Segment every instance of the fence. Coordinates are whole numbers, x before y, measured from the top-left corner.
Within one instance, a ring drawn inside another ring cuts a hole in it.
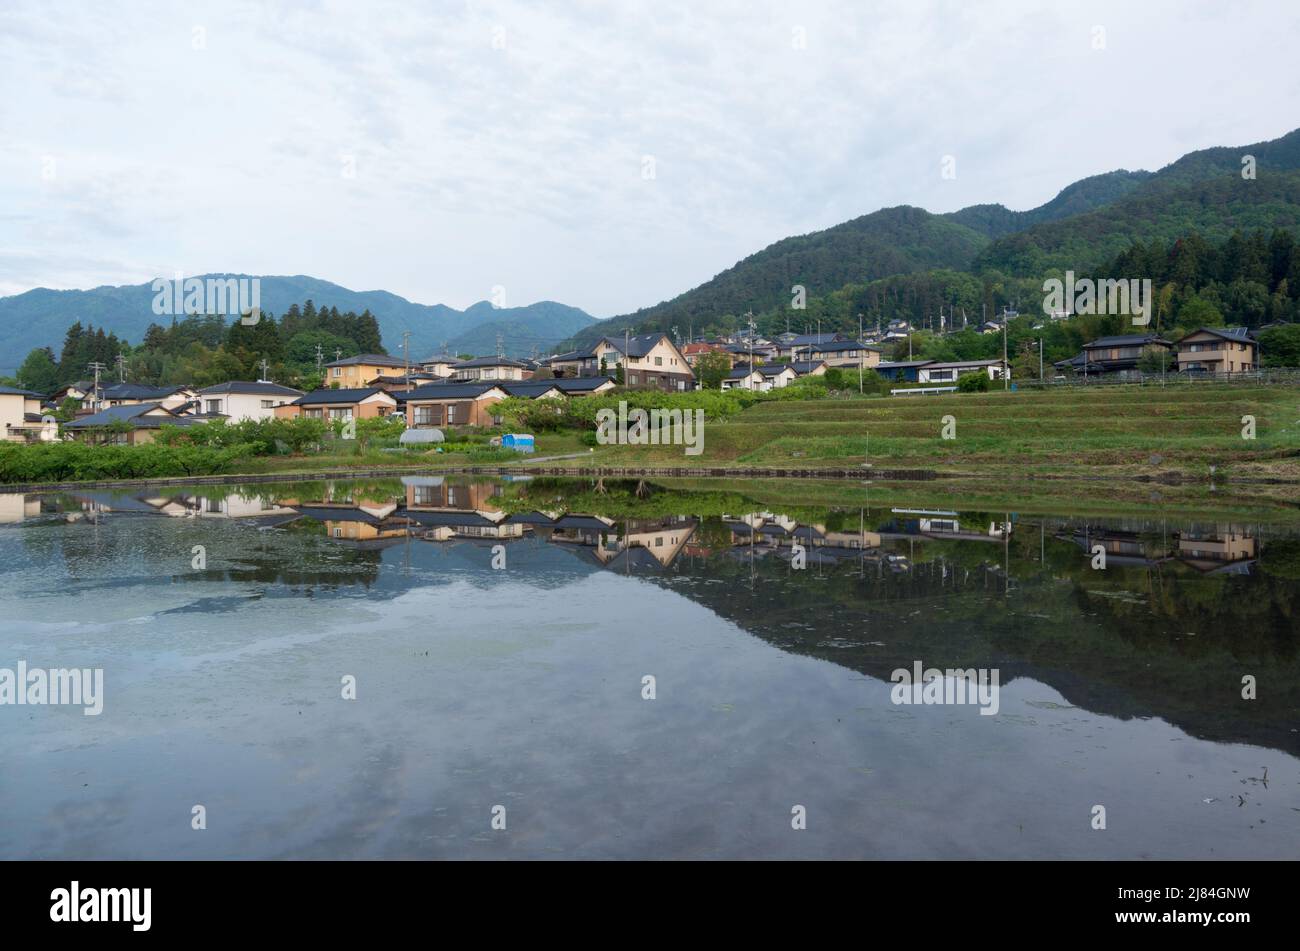
[[[1083,387],[1106,386],[1162,386],[1167,385],[1192,386],[1205,382],[1215,382],[1254,385],[1300,385],[1300,368],[1268,368],[1252,371],[1232,373],[1194,372],[1145,373],[1141,371],[1130,371],[1109,376],[1074,376],[1052,380],[1031,380],[1011,379],[1016,388]]]

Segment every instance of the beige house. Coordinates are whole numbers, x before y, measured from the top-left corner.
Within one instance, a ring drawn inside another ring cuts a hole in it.
[[[201,412],[207,415],[224,415],[233,421],[242,420],[260,420],[274,417],[276,408],[293,402],[304,395],[302,391],[265,381],[248,382],[232,381],[199,390],[197,394]]]
[[[24,390],[0,386],[0,440],[22,442],[55,441],[58,434],[57,423],[43,423],[42,395]]]
[[[830,367],[844,367],[872,369],[881,362],[881,348],[854,341],[830,341],[810,344],[798,353],[799,360],[803,362],[821,362]]]
[[[1253,371],[1259,368],[1259,350],[1258,343],[1245,328],[1215,328],[1201,327],[1175,342],[1174,346],[1180,371],[1223,373],[1235,373]]]
[[[618,366],[625,366],[625,385],[630,387],[657,388],[669,391],[682,391],[695,389],[695,377],[687,358],[665,333],[627,337],[603,337],[590,348],[558,355],[550,358],[549,365],[558,378],[599,376],[616,377]],[[624,346],[629,352],[625,359],[623,352]]]
[[[283,418],[303,417],[321,419],[328,421],[375,418],[389,415],[396,411],[398,403],[394,396],[377,387],[344,389],[322,389],[303,395],[293,402],[273,409],[275,416]]]
[[[509,395],[501,386],[490,383],[474,383],[441,383],[419,388],[406,395],[407,428],[422,429],[462,426],[491,427],[497,422],[491,408]]]
[[[368,387],[375,378],[386,375],[392,376],[394,369],[403,373],[408,369],[405,361],[384,355],[370,354],[363,354],[325,364],[325,386],[336,386],[341,389],[354,389]]]
[[[432,356],[421,361],[418,365],[421,371],[427,374],[441,378],[450,378],[453,374],[453,367],[462,361],[455,357],[446,354]]]

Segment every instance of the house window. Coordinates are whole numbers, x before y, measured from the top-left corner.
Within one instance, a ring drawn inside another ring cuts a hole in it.
[[[303,412],[306,418],[315,418],[317,419],[322,418],[322,409],[308,409]]]
[[[447,411],[446,416],[448,425],[454,424],[456,421],[456,408],[454,404],[447,406]]]
[[[663,358],[656,356],[655,359],[655,366],[663,366]]]
[[[210,400],[206,401],[206,412],[210,414],[221,414],[221,401],[219,400]]]
[[[342,528],[335,527],[332,531],[333,537],[338,538],[342,538]]]
[[[329,415],[332,420],[350,420],[353,416],[353,411],[351,407],[346,407],[338,409],[329,409]]]
[[[264,409],[273,409],[276,404],[271,400],[261,400],[261,407]]]
[[[336,377],[341,377],[342,371],[341,367],[334,367],[332,376]]]
[[[638,380],[638,376],[635,374],[631,374],[628,378],[629,384],[633,385],[637,384]]]

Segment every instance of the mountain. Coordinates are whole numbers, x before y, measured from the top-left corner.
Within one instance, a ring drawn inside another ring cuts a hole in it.
[[[739,315],[750,309],[757,313],[790,304],[793,285],[803,284],[809,296],[827,293],[852,282],[860,282],[893,274],[917,272],[937,268],[966,268],[988,239],[968,226],[908,205],[884,209],[818,232],[783,239],[737,263],[705,283],[673,299],[588,328],[574,338],[583,344],[632,324],[638,328],[667,330],[675,324],[684,336],[690,323],[699,324],[723,314]]]
[[[1069,268],[1080,271],[1114,257],[1136,241],[1172,241],[1195,230],[1209,241],[1222,241],[1236,230],[1300,228],[1300,129],[1275,140],[1232,148],[1214,148],[1191,153],[1144,179],[1120,198],[1099,207],[1055,221],[1034,224],[1017,233],[999,238],[980,253],[973,265],[976,271],[996,271],[1024,277],[1035,277]],[[1255,178],[1243,178],[1243,155],[1255,158]]]
[[[965,272],[973,279],[1038,278],[1070,268],[1081,273],[1112,259],[1137,241],[1170,241],[1196,230],[1209,240],[1223,240],[1239,229],[1300,229],[1300,129],[1274,140],[1239,147],[1206,149],[1188,154],[1156,172],[1119,170],[1085,178],[1066,186],[1050,202],[1026,211],[1013,211],[999,204],[982,204],[939,216],[908,206],[884,209],[820,231],[779,241],[671,300],[600,322],[559,345],[563,348],[591,342],[597,335],[621,333],[625,326],[643,332],[718,325],[751,309],[756,315],[788,312],[793,284],[805,285],[809,298],[826,297],[850,284],[861,286],[876,279],[917,275],[906,282],[925,282],[924,272],[948,272],[941,283],[951,283],[952,272]],[[1242,179],[1243,156],[1254,156],[1257,177]]]
[[[309,276],[261,276],[260,297],[262,310],[282,315],[291,304],[313,300],[317,307],[337,307],[340,311],[371,312],[377,317],[386,348],[395,353],[401,349],[403,331],[411,330],[410,347],[413,360],[442,349],[444,341],[451,352],[495,353],[497,333],[501,333],[505,350],[512,355],[528,355],[534,348],[544,352],[555,343],[597,321],[581,310],[547,300],[521,307],[497,308],[484,300],[462,311],[441,304],[421,305],[386,291],[356,291]],[[150,323],[166,324],[171,317],[155,315],[152,306],[155,295],[150,284],[107,286],[86,290],[53,290],[42,288],[0,299],[0,373],[19,365],[31,349],[47,345],[58,351],[68,326],[77,321],[103,328],[138,345]],[[200,277],[247,278],[251,275],[215,274]]]

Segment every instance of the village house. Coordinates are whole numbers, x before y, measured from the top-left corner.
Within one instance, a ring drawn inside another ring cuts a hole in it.
[[[420,370],[429,375],[441,378],[450,378],[453,374],[453,367],[462,361],[459,358],[446,354],[432,356],[422,360],[417,364]]]
[[[497,356],[489,356],[456,363],[452,367],[452,379],[458,381],[522,381],[530,379],[533,375],[533,369],[525,362]]]
[[[1079,375],[1100,375],[1117,374],[1124,376],[1136,371],[1143,357],[1151,353],[1169,352],[1172,346],[1171,342],[1153,334],[1103,337],[1085,344],[1081,352],[1071,359],[1055,362],[1054,367],[1059,370],[1070,370]]]
[[[883,362],[872,368],[884,379],[896,382],[901,382],[918,383],[920,369],[936,362],[931,360]]]
[[[42,411],[42,395],[29,391],[0,385],[0,439],[7,441],[28,442],[55,441],[59,431],[56,423],[45,423]]]
[[[82,401],[82,409],[87,412],[98,412],[104,408],[158,403],[171,410],[183,411],[197,405],[197,391],[187,386],[153,386],[123,382],[100,384],[97,400],[93,384]]]
[[[709,353],[720,353],[727,359],[729,366],[734,365],[735,355],[725,346],[717,344],[699,342],[687,344],[680,349],[688,365],[694,368],[701,357]]]
[[[1255,371],[1259,366],[1259,344],[1246,328],[1239,327],[1223,328],[1201,327],[1178,340],[1173,344],[1177,357],[1178,370],[1184,372],[1233,373]]]
[[[799,354],[800,359],[824,362],[829,367],[847,367],[872,369],[881,362],[881,348],[854,341],[832,341],[810,344]]]
[[[807,359],[810,347],[826,344],[842,342],[847,339],[840,333],[828,331],[824,333],[804,334],[783,333],[777,336],[777,357],[788,359]]]
[[[506,385],[480,381],[464,383],[447,382],[427,385],[405,394],[407,426],[413,429],[439,428],[446,426],[494,426],[497,421],[491,408],[508,396]]]
[[[630,387],[658,388],[669,391],[684,391],[694,389],[695,377],[685,356],[665,333],[658,333],[622,338],[603,337],[590,348],[554,356],[547,362],[557,377],[580,376],[615,376],[618,367],[625,364],[625,384]],[[625,345],[629,352],[625,362],[623,351]]]
[[[394,375],[393,370],[403,375],[408,369],[406,361],[385,355],[371,354],[361,354],[325,364],[325,385],[347,389],[367,388],[375,378],[386,375]]]
[[[984,373],[992,380],[1002,380],[1007,368],[1001,359],[985,360],[942,362],[930,362],[918,368],[918,382],[925,384],[955,383],[962,376],[972,373]]]
[[[132,403],[110,407],[94,414],[80,417],[64,425],[64,430],[79,441],[97,444],[137,446],[154,442],[162,426],[169,425],[181,427],[197,425],[210,421],[210,417],[184,414],[180,408],[171,408],[161,403]],[[109,427],[122,430],[111,432]],[[123,430],[123,424],[131,428]]]
[[[276,408],[290,403],[304,395],[302,391],[267,381],[232,381],[200,389],[197,394],[202,412],[207,415],[221,415],[233,420],[261,420],[275,417]]]
[[[397,409],[398,401],[395,396],[377,387],[341,389],[322,389],[304,395],[290,403],[274,409],[275,416],[281,418],[301,417],[328,420],[345,420],[374,418],[391,415]]]

